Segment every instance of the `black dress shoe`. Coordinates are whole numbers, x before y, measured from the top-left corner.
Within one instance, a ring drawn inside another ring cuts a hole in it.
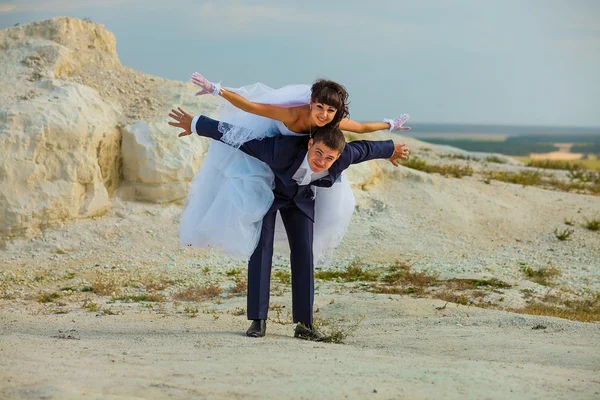
[[[246,335],[250,337],[264,337],[266,332],[266,320],[258,319],[257,319],[252,322],[251,326],[247,329]]]
[[[318,342],[326,340],[326,336],[317,330],[312,324],[308,325],[298,323],[295,329],[294,336],[296,338],[313,341],[318,341]]]

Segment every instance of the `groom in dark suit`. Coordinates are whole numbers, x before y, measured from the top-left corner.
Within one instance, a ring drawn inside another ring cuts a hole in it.
[[[334,184],[342,172],[352,164],[375,159],[388,159],[397,166],[396,159],[406,159],[409,151],[404,144],[394,144],[393,140],[381,141],[355,141],[346,143],[342,132],[336,128],[323,127],[315,130],[312,136],[278,136],[249,141],[240,146],[241,151],[266,163],[275,175],[274,201],[263,220],[260,240],[249,261],[248,280],[247,313],[248,319],[253,321],[246,334],[252,337],[261,337],[265,335],[268,310],[276,212],[280,212],[287,234],[291,251],[291,258],[293,319],[296,324],[295,337],[311,340],[323,340],[323,336],[313,325],[314,280],[313,275],[313,247],[314,193],[312,186],[330,187]],[[185,130],[178,135],[185,136],[193,133],[221,141],[222,134],[218,128],[219,122],[204,116],[194,117],[179,108],[168,115],[176,121],[168,124]]]

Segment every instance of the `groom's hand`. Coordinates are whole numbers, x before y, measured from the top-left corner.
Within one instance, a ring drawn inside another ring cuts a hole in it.
[[[394,152],[392,156],[389,160],[395,167],[399,166],[398,162],[396,160],[400,159],[405,160],[407,160],[409,155],[409,150],[405,143],[401,143],[399,144],[394,144]]]
[[[193,116],[189,114],[179,107],[178,106],[177,110],[172,109],[169,116],[177,122],[170,121],[168,124],[185,130],[183,132],[179,133],[178,137],[186,136],[192,134],[191,128],[191,124],[193,119]]]

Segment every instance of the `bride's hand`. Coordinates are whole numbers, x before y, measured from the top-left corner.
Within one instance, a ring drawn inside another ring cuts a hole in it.
[[[392,119],[385,119],[384,122],[386,122],[390,124],[390,126],[389,130],[392,131],[407,131],[411,129],[410,127],[403,127],[403,124],[411,117],[407,114],[403,114],[399,116]]]
[[[219,95],[220,86],[219,84],[215,84],[209,81],[202,75],[196,72],[192,74],[191,81],[202,88],[202,90],[196,93],[196,96],[207,94]]]

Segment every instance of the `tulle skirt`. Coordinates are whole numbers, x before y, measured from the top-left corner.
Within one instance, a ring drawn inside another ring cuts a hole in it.
[[[270,168],[263,162],[239,151],[236,147],[249,140],[278,135],[300,135],[290,131],[280,122],[246,113],[226,103],[215,118],[233,125],[220,124],[219,127],[227,144],[212,140],[206,157],[200,169],[190,184],[190,189],[181,217],[179,230],[181,243],[198,248],[218,248],[228,253],[249,258],[255,249],[259,240],[263,218],[273,202],[274,177]],[[323,262],[331,256],[334,248],[339,245],[349,225],[355,204],[355,199],[344,173],[331,188],[315,187],[315,212],[313,249],[315,262]],[[246,87],[232,90],[253,101],[290,107],[309,103],[310,86],[294,85],[275,90],[259,83]],[[283,239],[287,237],[279,216],[276,228],[276,239]]]

